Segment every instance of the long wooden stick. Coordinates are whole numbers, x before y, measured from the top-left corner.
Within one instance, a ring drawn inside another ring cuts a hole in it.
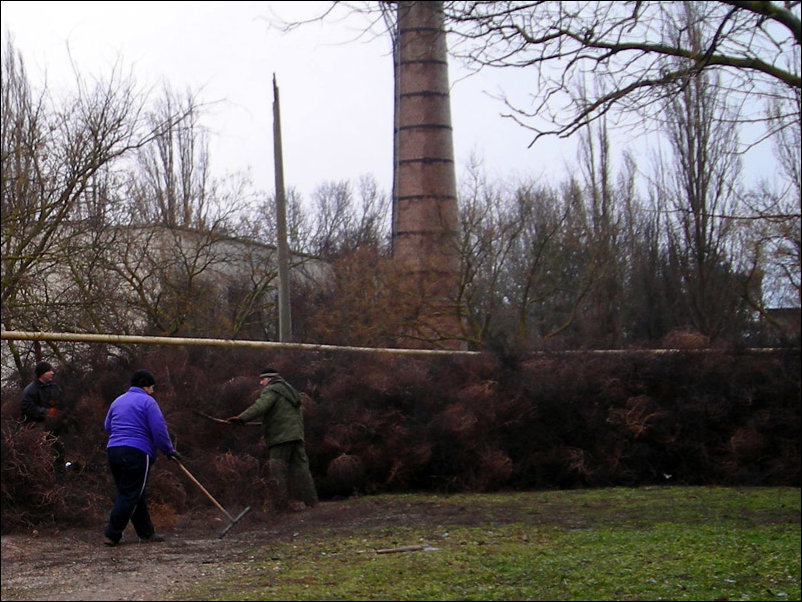
[[[409,546],[396,548],[382,549],[377,549],[375,553],[381,554],[396,553],[405,552],[425,550],[425,546],[419,545],[415,546]]]
[[[191,473],[182,463],[177,457],[173,456],[171,459],[175,461],[188,478],[194,482],[217,508],[229,519],[230,523],[219,533],[218,537],[221,538],[237,523],[251,510],[250,506],[247,507],[235,518],[225,509]]]
[[[218,423],[225,424],[230,424],[227,420],[214,417],[203,412],[198,410],[193,411],[200,416]],[[261,426],[262,423],[257,421],[248,422],[243,424],[250,426]]]
[[[173,458],[176,463],[179,467],[191,481],[195,483],[213,504],[233,523],[235,520],[229,513],[188,470],[179,460]]]

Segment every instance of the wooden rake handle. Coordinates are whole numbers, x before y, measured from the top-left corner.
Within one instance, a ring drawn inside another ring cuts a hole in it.
[[[235,520],[225,509],[206,489],[190,472],[182,463],[182,462],[172,455],[171,458],[187,476],[190,480],[194,482],[209,499],[232,523],[236,522]]]

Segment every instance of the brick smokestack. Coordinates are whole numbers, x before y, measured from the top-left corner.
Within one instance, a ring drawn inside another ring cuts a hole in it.
[[[442,2],[416,1],[397,3],[397,34],[395,38],[395,152],[392,229],[393,257],[405,280],[405,287],[421,300],[415,332],[404,333],[419,341],[418,346],[463,349],[464,345],[459,339],[459,320],[455,304],[459,274],[459,257],[456,245],[458,225],[458,209],[452,131],[446,40]]]

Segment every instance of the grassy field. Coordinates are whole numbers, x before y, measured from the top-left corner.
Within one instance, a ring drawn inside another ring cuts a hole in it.
[[[405,495],[353,498],[344,503],[356,506],[364,520],[344,525],[320,525],[285,542],[268,542],[249,551],[250,561],[226,566],[225,577],[197,583],[182,600],[788,600],[800,600],[800,490],[796,488],[705,488],[680,486],[465,495]],[[372,514],[399,508],[416,508],[415,519],[400,514],[397,521],[371,521]]]

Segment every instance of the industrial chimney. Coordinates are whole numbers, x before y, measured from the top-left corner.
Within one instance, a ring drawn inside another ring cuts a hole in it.
[[[405,280],[405,288],[415,294],[420,303],[415,330],[405,333],[405,344],[410,345],[410,340],[418,340],[417,346],[464,349],[464,343],[460,339],[460,321],[455,301],[459,279],[459,257],[457,248],[458,212],[452,133],[446,39],[442,2],[426,1],[397,2],[397,29],[394,42],[395,78],[394,178],[392,228],[393,257]]]

